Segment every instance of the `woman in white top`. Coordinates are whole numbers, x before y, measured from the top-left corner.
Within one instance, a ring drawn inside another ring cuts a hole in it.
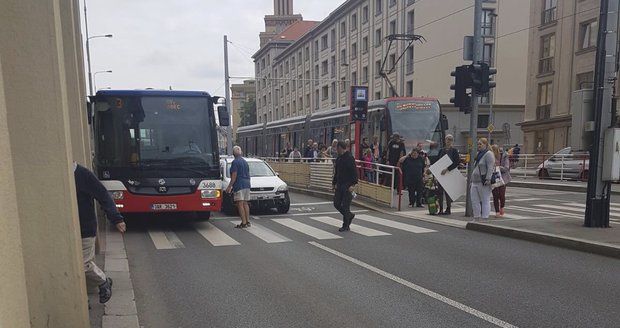
[[[489,150],[488,140],[485,138],[480,138],[477,144],[478,148],[478,153],[475,159],[472,176],[471,191],[471,198],[474,220],[481,219],[488,219],[490,214],[490,200],[492,192],[491,182],[491,178],[494,171],[495,158],[492,151]]]

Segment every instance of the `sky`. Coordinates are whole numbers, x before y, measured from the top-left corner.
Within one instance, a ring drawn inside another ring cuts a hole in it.
[[[113,34],[113,38],[95,38],[90,41],[92,72],[112,70],[112,73],[96,73],[95,82],[97,89],[107,88],[118,89],[138,89],[149,88],[185,90],[204,90],[216,95],[224,95],[223,35],[229,35],[229,66],[230,76],[253,76],[254,66],[251,57],[259,48],[259,33],[264,30],[264,15],[273,13],[273,0],[79,0],[81,4],[87,1],[89,36]],[[342,1],[324,0],[294,0],[294,12],[303,16],[304,20],[321,20],[337,7]],[[230,83],[243,83],[237,79]]]

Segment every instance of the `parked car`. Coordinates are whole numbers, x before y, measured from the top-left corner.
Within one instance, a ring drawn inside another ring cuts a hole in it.
[[[563,178],[565,179],[584,180],[588,178],[589,159],[589,155],[588,151],[573,151],[570,146],[557,152],[537,167],[537,174],[540,179],[548,179],[546,178],[557,179]]]
[[[290,206],[290,199],[287,184],[279,178],[276,172],[263,160],[252,158],[245,158],[249,165],[251,182],[250,199],[249,205],[251,209],[260,210],[272,209],[275,208],[281,214],[288,213]],[[227,188],[230,182],[230,167],[234,158],[230,156],[220,157],[220,167],[222,171],[223,182],[222,185],[223,191]],[[230,215],[234,214],[236,210],[233,200],[232,194],[224,193],[223,200],[222,209],[225,214]]]

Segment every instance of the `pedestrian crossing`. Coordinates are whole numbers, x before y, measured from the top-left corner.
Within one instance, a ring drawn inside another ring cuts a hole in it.
[[[192,225],[193,229],[211,245],[216,247],[239,246],[248,238],[242,234],[248,234],[260,241],[269,244],[287,243],[302,235],[317,240],[336,240],[346,238],[347,234],[351,233],[365,237],[376,237],[389,236],[394,233],[389,229],[416,234],[432,233],[437,231],[431,229],[420,227],[412,224],[400,222],[396,219],[385,219],[370,215],[358,214],[350,227],[351,231],[346,233],[339,233],[336,228],[342,226],[342,220],[331,216],[323,215],[293,218],[285,217],[268,219],[252,220],[250,227],[243,229],[237,229],[233,227],[241,222],[237,220],[219,220],[215,222],[197,222]],[[185,245],[174,231],[150,229],[147,234],[156,250],[167,250],[185,248]],[[281,231],[291,232],[291,234],[285,233]]]

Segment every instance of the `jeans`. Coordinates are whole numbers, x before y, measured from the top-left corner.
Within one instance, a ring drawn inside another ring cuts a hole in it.
[[[347,227],[350,224],[349,219],[353,216],[350,210],[350,206],[353,198],[351,193],[346,187],[342,186],[337,186],[335,191],[334,198],[334,206],[343,216],[343,227]]]
[[[82,238],[83,263],[86,279],[96,282],[98,286],[106,282],[106,276],[104,272],[96,265],[94,261],[95,255],[95,237]]]
[[[505,201],[506,185],[493,189],[492,194],[493,192],[493,200],[494,204],[495,212],[499,213],[501,208],[502,210],[505,206]]]
[[[415,181],[417,182],[412,182],[407,185],[407,187],[409,195],[409,201],[410,205],[414,206],[421,205],[421,201],[423,189],[423,186],[422,181]]]
[[[491,186],[484,186],[481,182],[471,183],[471,198],[473,213],[474,218],[479,218],[488,219],[490,214],[490,199],[492,191]]]

